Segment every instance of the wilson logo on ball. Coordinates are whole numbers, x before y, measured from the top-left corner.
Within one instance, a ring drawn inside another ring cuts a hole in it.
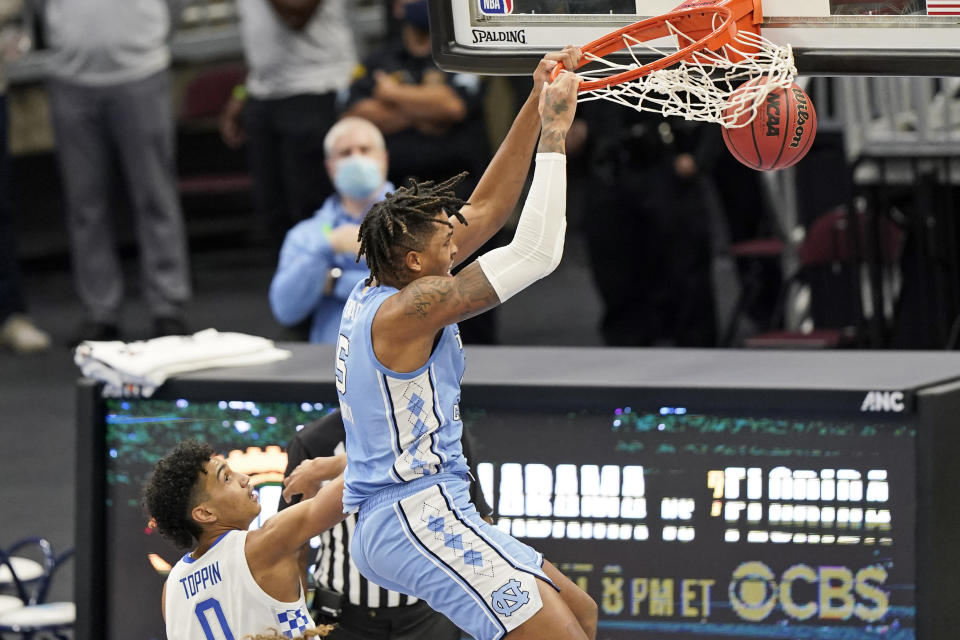
[[[804,130],[804,126],[810,117],[810,113],[808,109],[808,98],[806,94],[798,88],[791,88],[797,105],[797,124],[789,147],[796,148],[800,145],[803,138]]]

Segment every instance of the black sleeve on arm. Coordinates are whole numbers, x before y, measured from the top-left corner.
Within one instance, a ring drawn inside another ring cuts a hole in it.
[[[466,428],[463,429],[461,440],[463,455],[467,460],[471,475],[470,488],[471,499],[478,512],[481,517],[487,517],[492,515],[493,509],[486,500],[481,487],[477,479],[476,464],[473,454],[473,449],[470,436]]]
[[[345,430],[339,408],[319,419],[309,423],[301,430],[294,435],[287,447],[288,463],[283,477],[288,477],[301,462],[318,457],[330,456],[334,455],[336,446],[345,440]],[[301,496],[295,496],[289,504],[281,496],[279,500],[278,511],[298,503]]]

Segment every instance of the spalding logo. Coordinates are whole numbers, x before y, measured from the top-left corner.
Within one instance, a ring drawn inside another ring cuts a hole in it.
[[[488,42],[505,42],[526,43],[525,29],[503,31],[474,29],[472,30],[473,40],[473,44]]]

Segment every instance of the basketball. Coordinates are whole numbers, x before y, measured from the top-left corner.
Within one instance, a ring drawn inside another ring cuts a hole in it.
[[[815,109],[808,95],[796,83],[784,89],[779,88],[769,93],[760,105],[753,120],[743,126],[732,128],[723,127],[722,136],[729,151],[743,164],[753,169],[763,171],[781,169],[793,165],[801,160],[810,149],[816,133],[817,121]],[[738,102],[738,93],[744,92],[742,86],[729,99],[724,115],[733,110]],[[750,112],[744,112],[735,124],[745,122],[750,116]],[[761,84],[766,81],[765,77],[750,81],[751,85]]]

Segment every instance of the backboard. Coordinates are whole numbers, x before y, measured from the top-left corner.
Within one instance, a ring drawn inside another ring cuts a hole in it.
[[[865,2],[854,0],[763,0],[762,34],[777,44],[792,45],[798,72],[803,75],[843,75],[960,76],[960,0],[888,0],[884,2]],[[438,64],[446,70],[498,75],[528,74],[543,54],[567,44],[583,45],[614,30],[647,17],[665,14],[680,4],[682,0],[429,0],[433,53]],[[664,39],[655,43],[665,54],[676,49],[676,42]]]

